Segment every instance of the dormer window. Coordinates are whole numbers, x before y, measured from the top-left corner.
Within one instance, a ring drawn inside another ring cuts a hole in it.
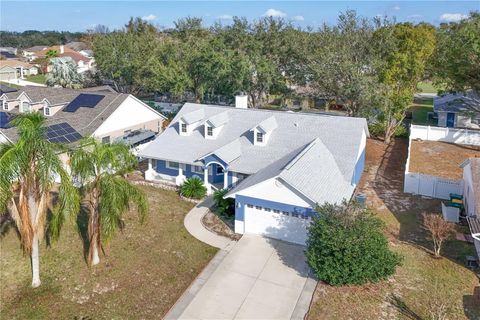
[[[4,110],[8,110],[8,104],[6,99],[5,99],[3,100],[2,101],[2,109]]]
[[[207,135],[209,136],[213,136],[213,127],[209,126],[207,126]]]
[[[46,116],[50,116],[50,108],[49,107],[45,107],[44,110],[44,115]]]
[[[256,142],[261,143],[263,143],[264,138],[264,134],[261,132],[257,132],[256,135]]]
[[[251,130],[252,132],[253,130],[253,144],[259,146],[266,146],[271,136],[273,131],[277,128],[277,124],[276,119],[272,116],[264,120]]]
[[[181,132],[183,133],[187,133],[187,124],[185,123],[181,123]]]

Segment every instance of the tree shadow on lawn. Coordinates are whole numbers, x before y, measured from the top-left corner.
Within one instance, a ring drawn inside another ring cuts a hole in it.
[[[441,200],[423,198],[420,196],[407,194],[403,192],[404,175],[407,156],[408,156],[408,141],[405,139],[395,139],[387,148],[375,172],[369,172],[375,169],[376,164],[367,164],[369,170],[365,174],[368,181],[363,181],[359,191],[367,193],[367,198],[378,197],[381,203],[373,203],[372,207],[376,211],[381,211],[382,207],[388,209],[399,223],[398,240],[409,243],[421,248],[430,253],[432,252],[432,244],[426,237],[426,233],[421,227],[422,222],[421,215],[424,212],[428,212],[441,213]],[[445,257],[463,266],[464,266],[464,254],[469,251],[473,254],[474,250],[473,244],[464,244],[457,240],[451,240],[446,242],[443,253]],[[470,248],[471,250],[466,250],[462,247]]]
[[[398,234],[392,231],[392,236],[399,240],[431,254],[433,260],[433,246],[426,233],[421,227],[422,221],[421,212],[441,213],[441,200],[424,198],[420,196],[403,193],[403,188],[405,167],[408,154],[408,139],[395,139],[386,149],[384,154],[379,163],[367,163],[366,181],[360,187],[361,191],[367,194],[368,204],[377,212],[382,212],[387,208],[399,224]],[[475,255],[474,245],[454,239],[450,239],[444,243],[441,256],[470,271],[465,264],[465,255]],[[456,230],[468,233],[465,227],[456,225]],[[464,298],[465,311],[467,315],[467,306]],[[375,202],[377,196],[380,201]]]

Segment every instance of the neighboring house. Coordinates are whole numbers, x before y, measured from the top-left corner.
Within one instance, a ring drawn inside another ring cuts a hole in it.
[[[480,257],[480,158],[469,158],[462,164],[463,170],[464,192],[464,202],[465,212],[470,229],[478,256]]]
[[[434,107],[434,111],[438,116],[438,126],[443,127],[466,128],[480,128],[480,112],[472,110],[471,105],[473,103],[476,110],[480,110],[480,98],[478,94],[474,92],[469,92],[467,93],[459,93],[449,94],[435,98],[433,102]]]
[[[35,46],[31,47],[23,49],[22,53],[23,57],[27,58],[30,61],[32,61],[38,58],[37,53],[47,48],[47,46]]]
[[[77,66],[77,71],[80,73],[90,70],[94,67],[94,59],[85,56],[80,53],[73,50],[63,45],[58,46],[54,46],[48,47],[39,52],[35,53],[38,58],[43,58],[47,56],[47,52],[53,50],[57,52],[57,57],[69,57],[73,59]],[[46,70],[49,72],[49,68]]]
[[[6,81],[18,79],[23,78],[26,76],[34,75],[38,74],[38,68],[35,66],[28,63],[17,60],[0,60],[0,81]]]
[[[27,86],[16,92],[7,93],[0,95],[0,141],[15,141],[17,137],[17,129],[9,126],[9,120],[17,114],[26,112],[39,111],[45,115],[47,128],[47,138],[51,141],[55,142],[74,143],[82,137],[88,137],[92,136],[100,139],[106,144],[117,138],[136,130],[148,130],[156,134],[161,131],[162,125],[166,118],[132,95],[113,92],[103,87],[76,90],[72,89]]]
[[[5,93],[16,92],[17,90],[17,89],[6,86],[7,85],[0,84],[0,96],[4,94]]]
[[[12,53],[8,51],[0,50],[0,57],[4,59],[13,59],[17,58],[16,54]]]
[[[227,197],[235,199],[235,233],[255,233],[304,245],[307,237],[307,228],[315,214],[316,204],[331,203],[340,203],[343,199],[350,200],[363,172],[364,165],[366,140],[369,135],[366,119],[360,118],[332,116],[326,115],[247,109],[247,96],[238,96],[236,100],[236,108],[231,107],[186,103],[165,131],[138,155],[149,159],[149,168],[144,175],[148,181],[168,181],[180,185],[189,177],[196,176],[202,179],[210,193],[216,189],[229,188]]]

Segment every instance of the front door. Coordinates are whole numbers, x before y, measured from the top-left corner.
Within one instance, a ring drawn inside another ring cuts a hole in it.
[[[449,127],[454,127],[455,115],[455,113],[447,113],[447,117],[446,126]]]

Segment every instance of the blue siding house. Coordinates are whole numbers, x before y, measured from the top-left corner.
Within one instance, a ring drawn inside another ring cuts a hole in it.
[[[358,118],[272,111],[187,103],[181,109],[168,128],[139,155],[149,160],[149,167],[145,174],[146,179],[152,181],[161,180],[180,185],[188,178],[194,176],[201,178],[210,193],[217,189],[228,189],[227,197],[235,199],[235,233],[254,233],[305,245],[308,227],[318,205],[326,202],[335,203],[351,199],[364,170],[366,140],[369,135],[366,119]]]

